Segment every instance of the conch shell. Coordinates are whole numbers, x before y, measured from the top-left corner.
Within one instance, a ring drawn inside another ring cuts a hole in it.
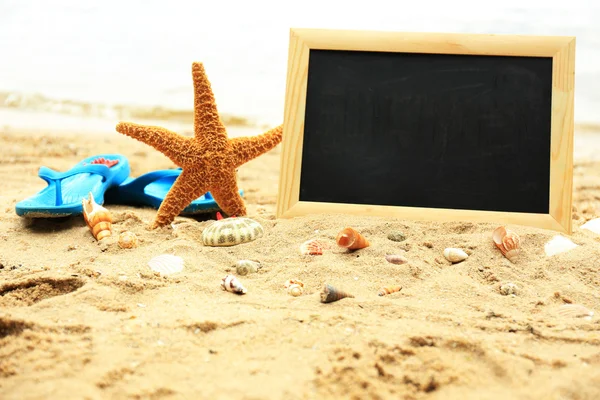
[[[518,235],[514,232],[510,230],[505,228],[503,225],[494,230],[492,237],[494,242],[496,246],[502,253],[505,257],[511,261],[513,261],[520,252],[520,239]]]
[[[397,285],[395,286],[389,286],[383,287],[379,290],[378,295],[380,296],[384,296],[392,293],[399,292],[402,288],[402,286]]]
[[[320,299],[322,303],[329,303],[334,302],[340,300],[344,298],[354,298],[355,296],[344,291],[339,290],[332,286],[327,284],[324,284],[322,292],[320,294]]]
[[[369,241],[362,235],[354,229],[350,227],[346,227],[338,234],[336,239],[337,243],[340,247],[344,247],[351,250],[361,249],[370,246]]]
[[[89,199],[82,198],[83,216],[94,237],[99,241],[111,235],[112,233],[112,217],[109,211],[104,207],[96,203],[91,192],[89,194]]]
[[[228,275],[222,278],[221,287],[225,290],[233,293],[240,294],[246,294],[247,292],[246,288],[242,285],[240,281],[233,275]]]

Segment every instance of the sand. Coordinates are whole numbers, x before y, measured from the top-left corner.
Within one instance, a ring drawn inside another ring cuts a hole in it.
[[[256,241],[229,248],[203,247],[200,234],[215,215],[198,218],[177,217],[173,226],[151,231],[146,228],[155,215],[155,209],[107,205],[114,217],[114,236],[97,243],[81,217],[31,221],[15,215],[15,203],[46,186],[36,173],[41,165],[64,171],[88,155],[117,151],[129,157],[133,176],[173,165],[166,157],[143,144],[111,132],[104,135],[63,135],[9,131],[1,132],[0,189],[0,399],[313,399],[336,398],[382,399],[600,399],[600,235],[579,228],[585,221],[599,216],[600,182],[599,135],[585,131],[576,133],[573,240],[578,248],[547,258],[543,247],[557,232],[515,225],[510,227],[522,238],[522,255],[512,264],[492,244],[491,233],[499,224],[462,222],[434,223],[389,218],[315,215],[286,220],[274,219],[281,146],[239,168],[239,183],[245,190],[249,215],[264,226],[265,235]],[[258,259],[263,267],[256,273],[239,278],[249,291],[243,297],[220,289],[220,281],[239,259]],[[167,252],[184,258],[186,268],[179,274],[163,277],[155,275],[146,264],[150,258]],[[355,227],[372,242],[370,247],[350,253],[337,247],[333,239],[344,226]],[[356,296],[322,305],[318,296],[324,281]],[[597,312],[592,318],[563,317],[557,310],[566,303],[580,304]],[[322,256],[302,256],[298,250],[301,243],[317,237],[328,247]],[[120,249],[115,235],[128,229],[142,240],[138,248]],[[470,256],[464,261],[453,265],[441,255],[446,247],[462,247]],[[288,296],[282,284],[292,277],[305,283],[304,296]],[[409,263],[401,265],[387,263],[383,256],[404,251]],[[403,290],[383,297],[376,296],[380,286],[398,284]],[[518,286],[515,295],[502,295],[499,288],[510,281]],[[400,230],[407,238],[401,242],[390,241],[387,235]]]

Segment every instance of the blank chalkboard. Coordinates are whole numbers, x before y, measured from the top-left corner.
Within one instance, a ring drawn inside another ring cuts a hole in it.
[[[280,179],[280,200],[293,191],[295,205],[304,205],[302,213],[315,212],[357,212],[384,215],[383,210],[411,218],[437,210],[432,216],[453,219],[523,223],[567,231],[571,230],[570,219],[572,172],[572,130],[561,121],[553,108],[561,64],[565,61],[556,58],[555,49],[544,54],[516,54],[464,51],[439,51],[442,46],[429,36],[429,48],[390,51],[374,45],[357,49],[329,40],[327,46],[306,46],[304,57],[290,53],[290,58],[305,58],[305,73],[293,77],[293,62],[289,63],[284,146],[284,158],[293,153],[293,158],[282,159],[282,174],[294,174],[285,189],[286,177]],[[562,201],[559,208],[552,201],[553,193],[559,193]],[[553,168],[563,171],[561,180],[552,175]],[[515,49],[524,43],[522,39],[513,38]],[[553,158],[553,152],[563,156],[560,165]],[[321,35],[335,36],[334,30]],[[297,123],[298,114],[302,115],[302,124]],[[294,128],[300,138],[294,141]],[[302,101],[298,101],[298,90],[302,95]],[[467,35],[453,38],[466,40]],[[297,114],[290,113],[292,104]]]

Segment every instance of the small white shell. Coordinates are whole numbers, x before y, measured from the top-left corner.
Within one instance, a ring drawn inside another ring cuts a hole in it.
[[[468,254],[463,251],[463,250],[456,248],[446,248],[443,253],[444,257],[449,261],[453,263],[461,262],[462,261],[468,258]]]
[[[182,271],[184,266],[184,262],[182,258],[174,255],[168,254],[164,254],[155,257],[151,259],[148,263],[149,266],[153,271],[158,272],[162,275],[168,275],[180,272]]]
[[[240,294],[246,294],[247,292],[246,288],[242,285],[240,281],[233,275],[228,275],[222,278],[221,287],[225,290],[233,293]]]
[[[302,286],[298,284],[292,284],[287,287],[288,294],[289,294],[295,297],[301,296],[302,295],[304,291],[303,286]]]
[[[591,319],[595,312],[579,304],[564,304],[558,308],[557,314],[564,318],[580,318]]]
[[[590,220],[583,224],[580,228],[582,229],[586,229],[597,234],[600,234],[600,218],[596,218],[591,220]]]
[[[401,265],[406,263],[409,261],[408,260],[404,255],[400,254],[389,254],[384,256],[386,257],[385,258],[389,263]]]
[[[556,235],[544,246],[545,252],[548,257],[568,251],[578,247],[578,246],[569,239],[565,237],[560,235]]]

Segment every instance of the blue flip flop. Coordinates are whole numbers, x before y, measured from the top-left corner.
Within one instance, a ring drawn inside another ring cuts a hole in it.
[[[118,186],[130,175],[130,168],[128,160],[124,156],[117,154],[102,154],[89,157],[81,161],[68,171],[64,172],[59,172],[44,166],[40,167],[38,175],[47,182],[48,186],[36,194],[25,199],[16,204],[16,212],[18,216],[33,218],[43,218],[62,217],[83,214],[82,199],[88,197],[90,191],[99,205],[104,204],[104,197],[106,190],[112,186]]]
[[[182,168],[172,169],[158,170],[147,173],[136,178],[129,178],[120,185],[109,189],[106,194],[106,203],[148,206],[158,209],[177,178],[182,173]],[[183,210],[179,215],[188,215],[204,213],[221,210],[209,191],[196,199]],[[244,190],[239,190],[240,196],[244,194]]]

